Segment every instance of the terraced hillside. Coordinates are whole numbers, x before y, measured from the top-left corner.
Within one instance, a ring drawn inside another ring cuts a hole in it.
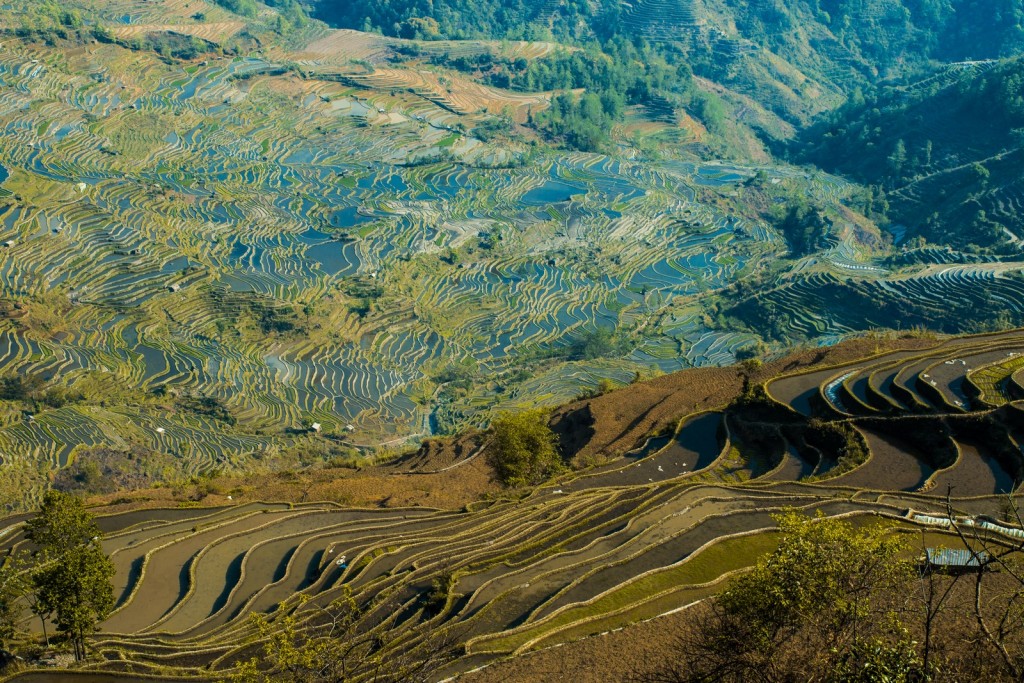
[[[0,265],[5,312],[0,327],[0,363],[4,372],[38,380],[85,401],[5,405],[0,422],[0,453],[22,488],[91,448],[146,449],[176,456],[181,477],[217,468],[238,468],[308,440],[299,433],[313,424],[359,448],[385,447],[475,421],[494,402],[562,402],[606,379],[626,383],[638,373],[729,361],[753,336],[708,329],[692,299],[751,273],[780,249],[776,233],[729,196],[757,168],[689,160],[663,162],[538,150],[513,139],[487,142],[472,133],[496,112],[544,107],[547,94],[523,95],[489,89],[413,62],[384,66],[396,41],[317,27],[256,49],[235,16],[214,7],[198,21],[179,3],[141,3],[122,17],[115,2],[88,9],[112,36],[109,43],[68,35],[58,46],[13,37],[2,51]],[[810,193],[828,204],[853,190],[839,181],[773,168],[781,190]],[[606,358],[564,363],[589,337],[613,330],[622,343]],[[186,24],[203,40],[194,59],[162,57],[158,49]],[[526,59],[543,59],[547,47],[523,43],[506,48]],[[23,6],[20,2],[4,17],[14,25]],[[525,380],[521,369],[532,362],[538,370]]]
[[[462,654],[436,673],[437,680],[513,655],[565,643],[664,614],[714,593],[726,577],[747,567],[776,542],[772,513],[788,507],[848,518],[857,524],[883,524],[933,545],[954,544],[945,527],[947,493],[957,514],[977,519],[996,540],[1018,538],[1024,531],[999,521],[1006,494],[1015,494],[1024,475],[1024,456],[1019,445],[1024,423],[1017,375],[1024,358],[1024,331],[944,340],[910,339],[848,343],[821,353],[808,352],[759,366],[687,371],[563,408],[555,416],[571,454],[599,447],[603,461],[518,497],[494,497],[455,509],[345,507],[330,503],[251,503],[208,508],[98,509],[104,548],[115,562],[117,607],[92,641],[99,658],[86,665],[96,681],[130,673],[214,680],[257,651],[250,614],[268,614],[272,624],[290,614],[313,625],[331,600],[349,595],[360,607],[357,630],[402,653],[430,652],[442,638],[456,641]],[[19,516],[0,523],[3,548],[26,548]],[[618,425],[623,419],[636,426],[665,407],[664,428],[647,437]],[[675,387],[671,400],[650,402],[669,385]],[[634,448],[615,458],[622,438]],[[13,681],[43,680],[30,673]]]
[[[0,484],[0,503],[26,507],[61,469],[107,451],[147,454],[148,480],[181,480],[217,471],[239,472],[304,458],[395,449],[410,441],[486,423],[492,409],[530,404],[557,405],[585,392],[680,368],[730,363],[766,338],[784,344],[812,337],[827,343],[862,330],[925,321],[951,299],[958,305],[933,325],[947,332],[1019,323],[1024,314],[1017,261],[978,265],[976,257],[960,254],[956,268],[942,270],[884,260],[888,249],[878,227],[852,209],[864,190],[835,177],[779,164],[706,160],[699,125],[684,113],[629,111],[608,154],[574,153],[545,144],[525,123],[547,107],[553,94],[504,91],[432,63],[430,55],[492,53],[530,64],[561,51],[548,41],[408,41],[311,23],[285,30],[272,8],[247,18],[209,3],[69,1],[67,22],[43,27],[34,2],[9,2],[0,17],[5,36],[0,64],[0,372],[14,387],[0,403],[0,457],[10,477]],[[792,260],[771,212],[796,197],[812,202],[829,220],[815,253]],[[750,284],[761,292],[748,308],[710,310],[708,294]],[[865,305],[821,311],[817,292],[850,286]],[[636,3],[628,16],[657,33],[658,3]],[[756,105],[736,100],[736,118]],[[680,22],[698,22],[682,3]],[[872,307],[886,297],[900,306]]]

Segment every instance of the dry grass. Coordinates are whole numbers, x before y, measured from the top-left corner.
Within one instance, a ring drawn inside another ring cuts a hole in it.
[[[120,26],[112,29],[112,33],[119,39],[128,39],[153,33],[169,32],[193,36],[217,44],[221,43],[235,35],[244,28],[243,22],[237,21],[184,24],[144,24]]]
[[[331,501],[359,507],[402,507],[419,506],[443,509],[457,509],[499,489],[491,468],[483,456],[465,460],[475,452],[475,442],[470,439],[429,441],[418,451],[387,464],[359,468],[337,467],[322,467],[253,474],[246,476],[216,477],[207,482],[171,487],[140,490],[132,493],[96,497],[90,502],[104,508],[103,515],[124,510],[185,504],[201,497],[202,505],[209,506],[269,500],[284,500],[298,502]]]

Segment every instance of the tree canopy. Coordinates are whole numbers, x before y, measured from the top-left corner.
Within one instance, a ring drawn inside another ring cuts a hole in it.
[[[40,606],[36,611],[41,614],[52,613],[58,630],[66,636],[73,645],[76,658],[81,659],[86,655],[86,638],[109,613],[115,603],[111,581],[115,569],[100,545],[102,534],[97,524],[80,499],[72,495],[50,490],[45,496],[38,514],[26,523],[26,538],[37,546],[37,564],[31,575]]]
[[[643,678],[650,681],[700,682],[723,681],[909,681],[922,665],[898,619],[907,604],[901,592],[914,577],[913,566],[903,555],[907,541],[889,533],[885,526],[854,527],[849,522],[833,518],[810,518],[792,510],[776,517],[781,530],[778,548],[760,560],[752,570],[733,580],[702,616],[699,628],[681,640],[681,661]]]
[[[499,478],[506,486],[515,487],[536,485],[550,478],[564,469],[564,464],[557,449],[555,436],[548,424],[548,413],[540,408],[513,413],[509,412],[500,414],[492,423],[494,442],[492,461]]]

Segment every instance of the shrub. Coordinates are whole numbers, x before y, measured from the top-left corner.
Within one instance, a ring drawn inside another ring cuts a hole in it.
[[[502,413],[491,423],[496,443],[490,458],[499,478],[506,486],[515,487],[536,485],[564,470],[565,466],[556,447],[556,438],[548,423],[548,413],[540,408],[516,413]]]

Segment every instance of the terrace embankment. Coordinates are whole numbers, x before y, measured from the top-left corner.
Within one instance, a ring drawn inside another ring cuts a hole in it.
[[[269,614],[272,623],[291,610],[302,623],[315,624],[321,606],[348,595],[361,607],[356,630],[380,635],[405,653],[428,652],[439,633],[455,634],[465,653],[437,673],[438,680],[457,675],[471,681],[608,680],[671,654],[674,630],[686,627],[684,606],[713,595],[733,572],[743,571],[778,542],[772,513],[791,508],[865,524],[883,524],[931,543],[956,542],[935,520],[947,513],[947,492],[955,513],[996,519],[1021,481],[1024,461],[1015,435],[1024,434],[1024,412],[1004,392],[1008,377],[987,386],[985,396],[1005,396],[1000,406],[975,399],[961,408],[941,399],[909,409],[880,400],[853,402],[837,378],[867,378],[880,369],[899,377],[903,386],[927,394],[925,375],[941,364],[943,386],[969,387],[975,366],[945,361],[968,356],[999,360],[1024,347],[1024,334],[1016,332],[959,339],[867,338],[739,367],[691,370],[637,384],[566,406],[551,416],[566,458],[577,467],[537,489],[501,490],[491,468],[491,438],[486,431],[430,441],[415,451],[375,465],[318,468],[209,480],[188,490],[147,490],[94,501],[117,572],[118,607],[91,644],[100,657],[94,675],[117,670],[214,678],[256,653],[250,614]],[[21,516],[0,524],[8,546],[22,547]]]

